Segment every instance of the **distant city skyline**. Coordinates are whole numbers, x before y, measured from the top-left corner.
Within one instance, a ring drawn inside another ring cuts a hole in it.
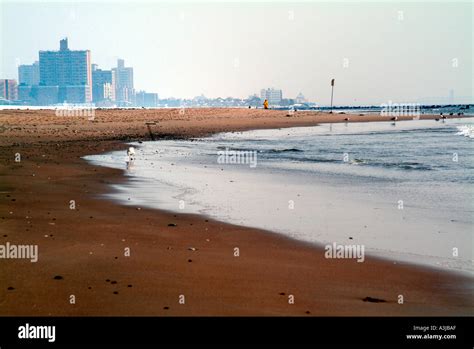
[[[277,3],[197,3],[141,3],[138,8],[134,2],[46,3],[4,2],[0,4],[1,18],[1,46],[0,79],[18,79],[17,65],[38,62],[38,50],[57,50],[57,42],[66,36],[73,50],[91,50],[91,62],[106,70],[114,69],[118,58],[125,59],[128,66],[133,67],[135,89],[157,92],[162,97],[191,98],[203,94],[210,98],[230,96],[244,98],[259,93],[264,88],[274,87],[283,91],[283,98],[295,98],[301,92],[309,100],[325,106],[330,102],[330,79],[336,78],[334,105],[376,105],[389,102],[473,103],[472,66],[472,4],[422,3],[374,3],[352,4],[307,3],[303,4]]]

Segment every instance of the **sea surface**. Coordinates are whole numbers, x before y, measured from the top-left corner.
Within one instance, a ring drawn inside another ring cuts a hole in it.
[[[416,120],[395,122],[323,124],[319,126],[215,134],[211,137],[189,140],[172,140],[136,143],[132,144],[136,150],[135,160],[129,162],[125,151],[86,156],[93,164],[124,169],[128,180],[125,184],[113,185],[113,191],[107,197],[128,205],[157,208],[186,213],[198,213],[226,222],[265,229],[300,240],[321,245],[336,243],[364,245],[366,253],[391,260],[395,263],[409,262],[474,274],[473,259],[474,205],[474,118],[439,120]]]

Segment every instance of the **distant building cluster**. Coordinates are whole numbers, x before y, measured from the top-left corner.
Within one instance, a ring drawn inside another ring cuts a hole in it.
[[[91,54],[89,50],[69,50],[67,38],[60,40],[59,51],[39,51],[39,60],[29,65],[19,65],[18,70],[18,85],[16,80],[8,79],[0,80],[0,99],[17,104],[46,106],[64,103],[77,104],[94,104],[100,107],[120,107],[135,106],[154,107],[158,106],[158,95],[154,93],[148,93],[144,91],[136,92],[134,86],[133,67],[126,67],[123,59],[117,60],[117,67],[107,70],[102,70],[95,64],[91,64]]]
[[[291,107],[301,103],[306,105],[303,107],[310,108],[315,107],[315,103],[308,103],[301,93],[295,98],[283,98],[281,90],[273,90],[278,92],[267,94],[267,91],[273,89],[262,89],[260,95],[255,94],[251,95],[246,98],[236,98],[232,97],[220,98],[208,98],[203,95],[197,96],[191,99],[168,98],[159,100],[159,107],[171,107],[175,108],[184,107],[226,107],[261,108],[265,99],[269,100],[270,106],[273,108],[281,109]]]
[[[270,106],[279,107],[289,106],[297,104],[307,104],[308,102],[304,96],[301,92],[293,99],[288,99],[283,98],[283,93],[281,89],[270,88],[266,88],[261,90],[260,95],[260,99],[263,104],[263,100],[267,100]]]
[[[127,67],[123,59],[117,59],[117,66],[107,70],[101,69],[98,65],[91,62],[91,50],[71,50],[68,45],[68,38],[63,38],[59,44],[59,50],[39,51],[39,60],[31,64],[18,66],[18,82],[13,79],[0,79],[0,104],[51,106],[62,104],[83,104],[94,105],[98,107],[195,107],[261,107],[266,99],[272,108],[284,108],[304,104],[308,107],[313,107],[314,103],[308,103],[300,92],[294,99],[288,98],[283,98],[283,90],[274,88],[265,88],[260,90],[260,95],[255,94],[243,99],[231,97],[221,98],[208,98],[203,95],[190,99],[170,98],[160,100],[158,94],[144,91],[136,91],[134,84],[134,71],[132,67]]]

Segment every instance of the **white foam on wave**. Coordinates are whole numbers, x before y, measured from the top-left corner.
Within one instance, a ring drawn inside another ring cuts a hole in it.
[[[470,138],[474,138],[474,125],[470,124],[471,125],[465,125],[457,126],[457,129],[460,131],[455,134],[460,135]]]

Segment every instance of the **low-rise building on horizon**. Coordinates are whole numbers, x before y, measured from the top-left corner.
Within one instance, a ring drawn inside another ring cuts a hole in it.
[[[296,103],[301,104],[306,103],[307,101],[303,94],[301,92],[296,96],[295,101]]]
[[[149,93],[144,91],[140,91],[136,93],[136,103],[135,101],[136,106],[153,108],[158,106],[159,104],[159,97],[157,93]]]
[[[53,105],[58,103],[59,97],[59,86],[49,86],[37,85],[31,87],[31,97],[35,100],[37,105]]]

